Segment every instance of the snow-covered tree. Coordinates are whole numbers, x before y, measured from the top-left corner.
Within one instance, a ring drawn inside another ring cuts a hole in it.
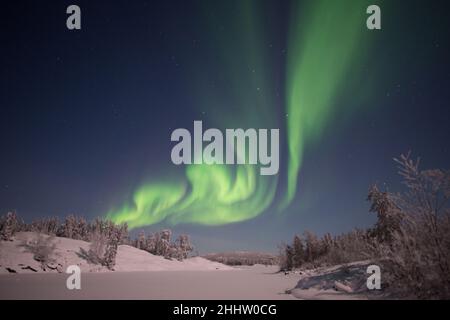
[[[103,261],[104,264],[108,269],[113,270],[114,267],[116,262],[116,258],[118,246],[120,242],[120,236],[121,236],[119,228],[114,228],[109,236],[109,237],[106,248]]]
[[[300,267],[303,262],[304,262],[305,256],[305,252],[303,244],[301,238],[297,234],[294,238],[292,248],[293,246],[293,252],[292,263],[294,267]]]
[[[74,215],[71,215],[67,216],[64,223],[61,227],[60,229],[59,236],[65,237],[68,238],[73,239],[76,234],[77,230],[77,223],[76,219]]]
[[[155,234],[151,234],[153,233],[149,234],[146,240],[146,249],[149,253],[156,254],[156,238]]]
[[[147,243],[144,231],[141,231],[138,236],[137,241],[137,245],[135,246],[139,249],[143,250],[147,250]]]
[[[121,225],[120,224],[119,231],[119,244],[128,244],[129,240],[128,229],[128,225],[129,224],[125,223]]]
[[[313,233],[309,231],[305,231],[304,235],[305,241],[305,261],[310,262],[314,261],[319,255],[320,252],[319,243],[317,236]]]
[[[380,246],[380,264],[384,267],[385,281],[394,289],[421,298],[431,298],[450,299],[450,171],[437,169],[429,170],[419,170],[419,160],[413,161],[408,153],[395,160],[399,166],[399,172],[407,189],[404,193],[394,195],[389,193],[387,197],[394,200],[394,205],[388,207],[384,213],[389,217],[401,217],[400,221],[390,219],[394,225],[390,232],[389,240]],[[386,224],[386,218],[383,223]]]
[[[2,222],[0,233],[1,231],[1,239],[9,241],[12,240],[13,235],[18,231],[19,227],[19,222],[18,220],[15,212],[9,212],[5,215],[7,216],[3,218],[3,224]]]
[[[396,196],[387,192],[381,192],[375,184],[370,188],[367,199],[371,202],[370,211],[377,213],[377,222],[374,229],[372,231],[379,241],[384,242],[390,242],[392,239],[392,234],[397,231],[398,231],[403,215],[395,200]]]
[[[292,270],[293,266],[294,266],[293,263],[294,251],[291,245],[287,245],[286,248],[286,266],[286,270]]]
[[[81,240],[88,241],[89,239],[89,231],[88,224],[84,218],[78,217],[80,218],[75,218],[75,228],[73,237],[77,240]]]
[[[170,257],[170,246],[171,248],[170,241],[172,233],[170,229],[165,229],[156,234],[156,247],[155,251],[157,255],[163,256],[166,257]]]
[[[187,258],[189,253],[194,249],[191,243],[190,244],[190,239],[188,235],[184,234],[178,237],[175,243],[176,253],[176,258],[179,260],[185,259]]]

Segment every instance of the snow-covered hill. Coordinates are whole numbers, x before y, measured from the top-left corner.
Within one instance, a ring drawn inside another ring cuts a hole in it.
[[[81,267],[82,272],[110,272],[104,267],[90,263],[84,258],[83,253],[89,250],[90,243],[84,241],[58,237],[53,238],[51,243],[55,245],[55,249],[51,256],[55,261],[44,265],[34,259],[34,254],[27,249],[27,244],[36,239],[37,234],[30,232],[21,232],[16,234],[13,241],[0,241],[0,273],[26,273],[49,272],[64,272],[69,265],[77,265]],[[194,271],[211,270],[234,270],[231,267],[199,257],[189,258],[183,261],[169,260],[162,257],[153,255],[145,251],[126,245],[119,245],[114,271],[165,271],[190,270]]]

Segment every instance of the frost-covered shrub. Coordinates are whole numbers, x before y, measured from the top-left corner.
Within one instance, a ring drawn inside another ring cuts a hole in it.
[[[391,289],[403,295],[421,298],[450,298],[450,209],[449,205],[450,193],[450,172],[442,170],[419,170],[419,161],[412,161],[408,155],[402,155],[399,159],[395,159],[399,166],[400,174],[408,191],[401,194],[391,195],[396,205],[390,215],[401,213],[401,220],[390,232],[390,241],[379,246],[379,261],[385,271],[385,280]]]
[[[112,271],[116,262],[116,258],[118,247],[121,242],[124,235],[124,228],[116,225],[109,221],[102,221],[97,219],[94,225],[90,236],[91,242],[88,253],[82,251],[82,256],[91,263],[105,266]]]
[[[408,154],[394,160],[399,164],[399,172],[407,189],[402,193],[393,193],[379,190],[376,185],[370,188],[368,199],[371,203],[370,211],[377,214],[377,222],[373,228],[366,230],[357,230],[334,237],[327,235],[320,238],[311,233],[305,233],[304,238],[296,237],[292,246],[284,246],[280,259],[282,266],[287,267],[292,256],[292,266],[304,268],[339,264],[361,260],[370,260],[381,266],[383,277],[383,286],[397,296],[421,298],[433,298],[450,299],[450,172],[443,170],[419,170],[419,160],[413,161]]]
[[[22,246],[29,252],[33,254],[33,259],[41,263],[41,267],[45,270],[47,264],[55,261],[54,256],[54,252],[56,248],[56,244],[54,242],[54,237],[45,235],[41,233],[36,233],[35,237],[30,240],[25,242]]]
[[[91,244],[90,244],[86,259],[91,263],[96,264],[104,265],[104,258],[106,250],[107,243],[108,241],[107,236],[103,233],[99,231],[95,231],[91,236]]]

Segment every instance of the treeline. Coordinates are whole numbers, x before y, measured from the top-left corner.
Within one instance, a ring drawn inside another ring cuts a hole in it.
[[[249,266],[257,264],[268,265],[276,265],[278,262],[278,257],[272,254],[256,252],[236,251],[237,252],[232,252],[214,253],[203,255],[203,257],[209,260],[233,266],[245,265],[249,265]]]
[[[147,251],[152,254],[166,257],[167,258],[174,258],[180,260],[187,258],[190,252],[192,252],[194,248],[191,243],[188,235],[183,234],[176,238],[174,242],[171,241],[172,233],[170,229],[166,229],[159,232],[153,233],[147,236],[142,231],[139,235],[138,238],[132,241],[132,245],[139,249]]]
[[[67,216],[61,224],[57,217],[39,219],[29,224],[25,223],[23,219],[19,218],[15,212],[9,212],[5,215],[0,217],[0,236],[1,240],[11,240],[15,233],[20,232],[34,232],[46,234],[52,236],[62,237],[90,242],[94,240],[98,234],[104,234],[107,238],[117,237],[120,244],[125,244],[128,240],[128,229],[127,224],[117,225],[108,220],[96,219],[89,223],[84,218],[73,215]]]
[[[421,298],[435,298],[446,299],[450,298],[450,171],[437,169],[429,170],[419,170],[419,160],[411,160],[409,154],[395,159],[406,191],[399,193],[380,191],[376,185],[370,188],[367,199],[371,203],[370,212],[377,214],[377,221],[373,228],[365,230],[357,230],[334,237],[329,234],[319,237],[310,232],[305,232],[303,236],[295,236],[291,244],[281,246],[280,264],[282,269],[305,268],[339,264],[363,260],[370,260],[381,267],[384,287],[392,293],[402,296]]]
[[[280,265],[282,270],[290,270],[296,268],[301,268],[308,269],[323,266],[327,266],[340,264],[368,259],[371,257],[371,249],[373,245],[373,240],[369,231],[356,229],[353,231],[336,236],[325,234],[322,238],[307,230],[303,235],[295,235],[291,244],[284,244],[280,246],[281,255],[280,256]]]
[[[96,219],[89,223],[83,218],[72,215],[67,216],[61,224],[57,217],[40,219],[28,224],[18,217],[15,212],[9,212],[4,216],[0,217],[0,236],[1,240],[12,241],[15,233],[22,232],[35,232],[39,234],[34,242],[22,244],[30,251],[33,252],[35,260],[39,261],[44,265],[51,260],[51,256],[55,248],[52,239],[54,236],[86,241],[92,243],[88,252],[81,252],[82,256],[92,263],[103,265],[109,269],[114,269],[118,246],[128,242],[128,228],[126,224],[121,225],[117,225],[108,220]],[[48,235],[51,238],[46,238],[39,235]]]
[[[67,216],[61,224],[58,218],[46,218],[40,219],[28,224],[18,217],[15,212],[9,212],[5,215],[0,217],[0,240],[12,241],[16,232],[34,232],[51,236],[63,237],[77,240],[81,240],[92,243],[88,252],[82,251],[81,255],[91,263],[103,265],[110,269],[114,268],[118,245],[125,244],[134,246],[139,249],[147,251],[152,254],[180,260],[187,258],[193,248],[188,235],[181,235],[174,241],[171,240],[172,232],[167,229],[150,235],[146,238],[144,233],[140,233],[137,239],[133,240],[129,238],[128,228],[127,224],[118,225],[109,220],[96,219],[89,223],[83,218],[72,215]],[[46,252],[46,258],[50,255],[48,248],[53,246],[48,240],[38,236],[39,240],[35,245],[35,252],[39,248],[39,252]],[[36,253],[36,257],[43,254]]]

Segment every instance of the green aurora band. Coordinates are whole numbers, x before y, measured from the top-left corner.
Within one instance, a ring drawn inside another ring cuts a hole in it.
[[[367,16],[365,10],[368,4],[363,0],[315,0],[301,6],[294,1],[287,47],[286,76],[286,116],[288,157],[287,170],[287,187],[280,208],[285,209],[295,197],[298,177],[305,149],[319,139],[333,114],[333,101],[340,90],[352,63],[361,58],[361,42]],[[191,90],[199,92],[196,104],[209,114],[208,124],[225,128],[279,128],[275,99],[274,70],[275,58],[268,53],[268,42],[264,36],[271,33],[270,25],[265,24],[261,0],[249,1],[239,1],[239,10],[229,10],[228,3],[216,4],[223,7],[211,7],[210,1],[205,1],[203,9],[210,16],[205,18],[214,26],[224,25],[228,33],[212,28],[211,38],[218,42],[212,44],[212,52],[222,64],[221,77],[216,89],[204,90],[210,75],[195,70],[190,74],[198,76],[194,80],[198,87]],[[184,176],[172,181],[153,182],[144,184],[137,189],[128,203],[109,212],[106,217],[117,223],[127,223],[130,229],[165,222],[170,224],[189,223],[212,226],[239,222],[254,218],[269,208],[274,201],[278,182],[277,176],[260,176],[259,166],[245,165],[186,165]]]
[[[137,190],[133,198],[133,203],[107,215],[116,223],[127,223],[131,229],[142,226],[151,225],[166,220],[171,224],[182,223],[193,223],[207,225],[219,225],[242,221],[255,217],[271,204],[275,189],[275,185],[261,180],[268,178],[260,175],[251,165],[238,165],[234,175],[231,171],[232,167],[225,165],[189,165],[186,171],[188,183],[159,183],[145,185]]]
[[[239,1],[239,10],[233,10],[233,5],[227,2],[219,3],[204,0],[201,10],[204,14],[204,18],[211,26],[210,30],[213,41],[210,45],[211,55],[221,62],[221,70],[209,70],[203,74],[197,68],[189,72],[190,77],[196,77],[193,82],[191,78],[186,82],[196,84],[190,91],[196,92],[194,104],[198,106],[199,111],[206,110],[209,116],[206,123],[222,128],[277,128],[273,97],[275,90],[271,82],[270,65],[269,57],[265,53],[267,46],[265,42],[263,18],[259,0]],[[220,225],[244,221],[255,217],[268,208],[274,199],[277,183],[277,176],[260,176],[259,166],[249,165],[187,165],[184,176],[173,182],[147,183],[138,188],[129,203],[118,209],[111,210],[106,216],[116,223],[127,223],[130,229],[155,224],[163,221],[170,224],[191,223],[206,225]],[[211,74],[221,74],[216,80],[217,88],[210,88]],[[204,61],[196,61],[201,65]]]
[[[295,6],[293,14],[288,43],[286,101],[288,149],[287,189],[280,208],[284,209],[291,203],[295,196],[297,188],[297,181],[305,150],[308,146],[317,143],[336,110],[334,102],[344,85],[348,86],[350,80],[346,77],[361,60],[365,51],[365,42],[363,36],[366,30],[365,23],[367,18],[366,9],[369,3],[361,0],[315,0],[310,2],[307,8]]]

